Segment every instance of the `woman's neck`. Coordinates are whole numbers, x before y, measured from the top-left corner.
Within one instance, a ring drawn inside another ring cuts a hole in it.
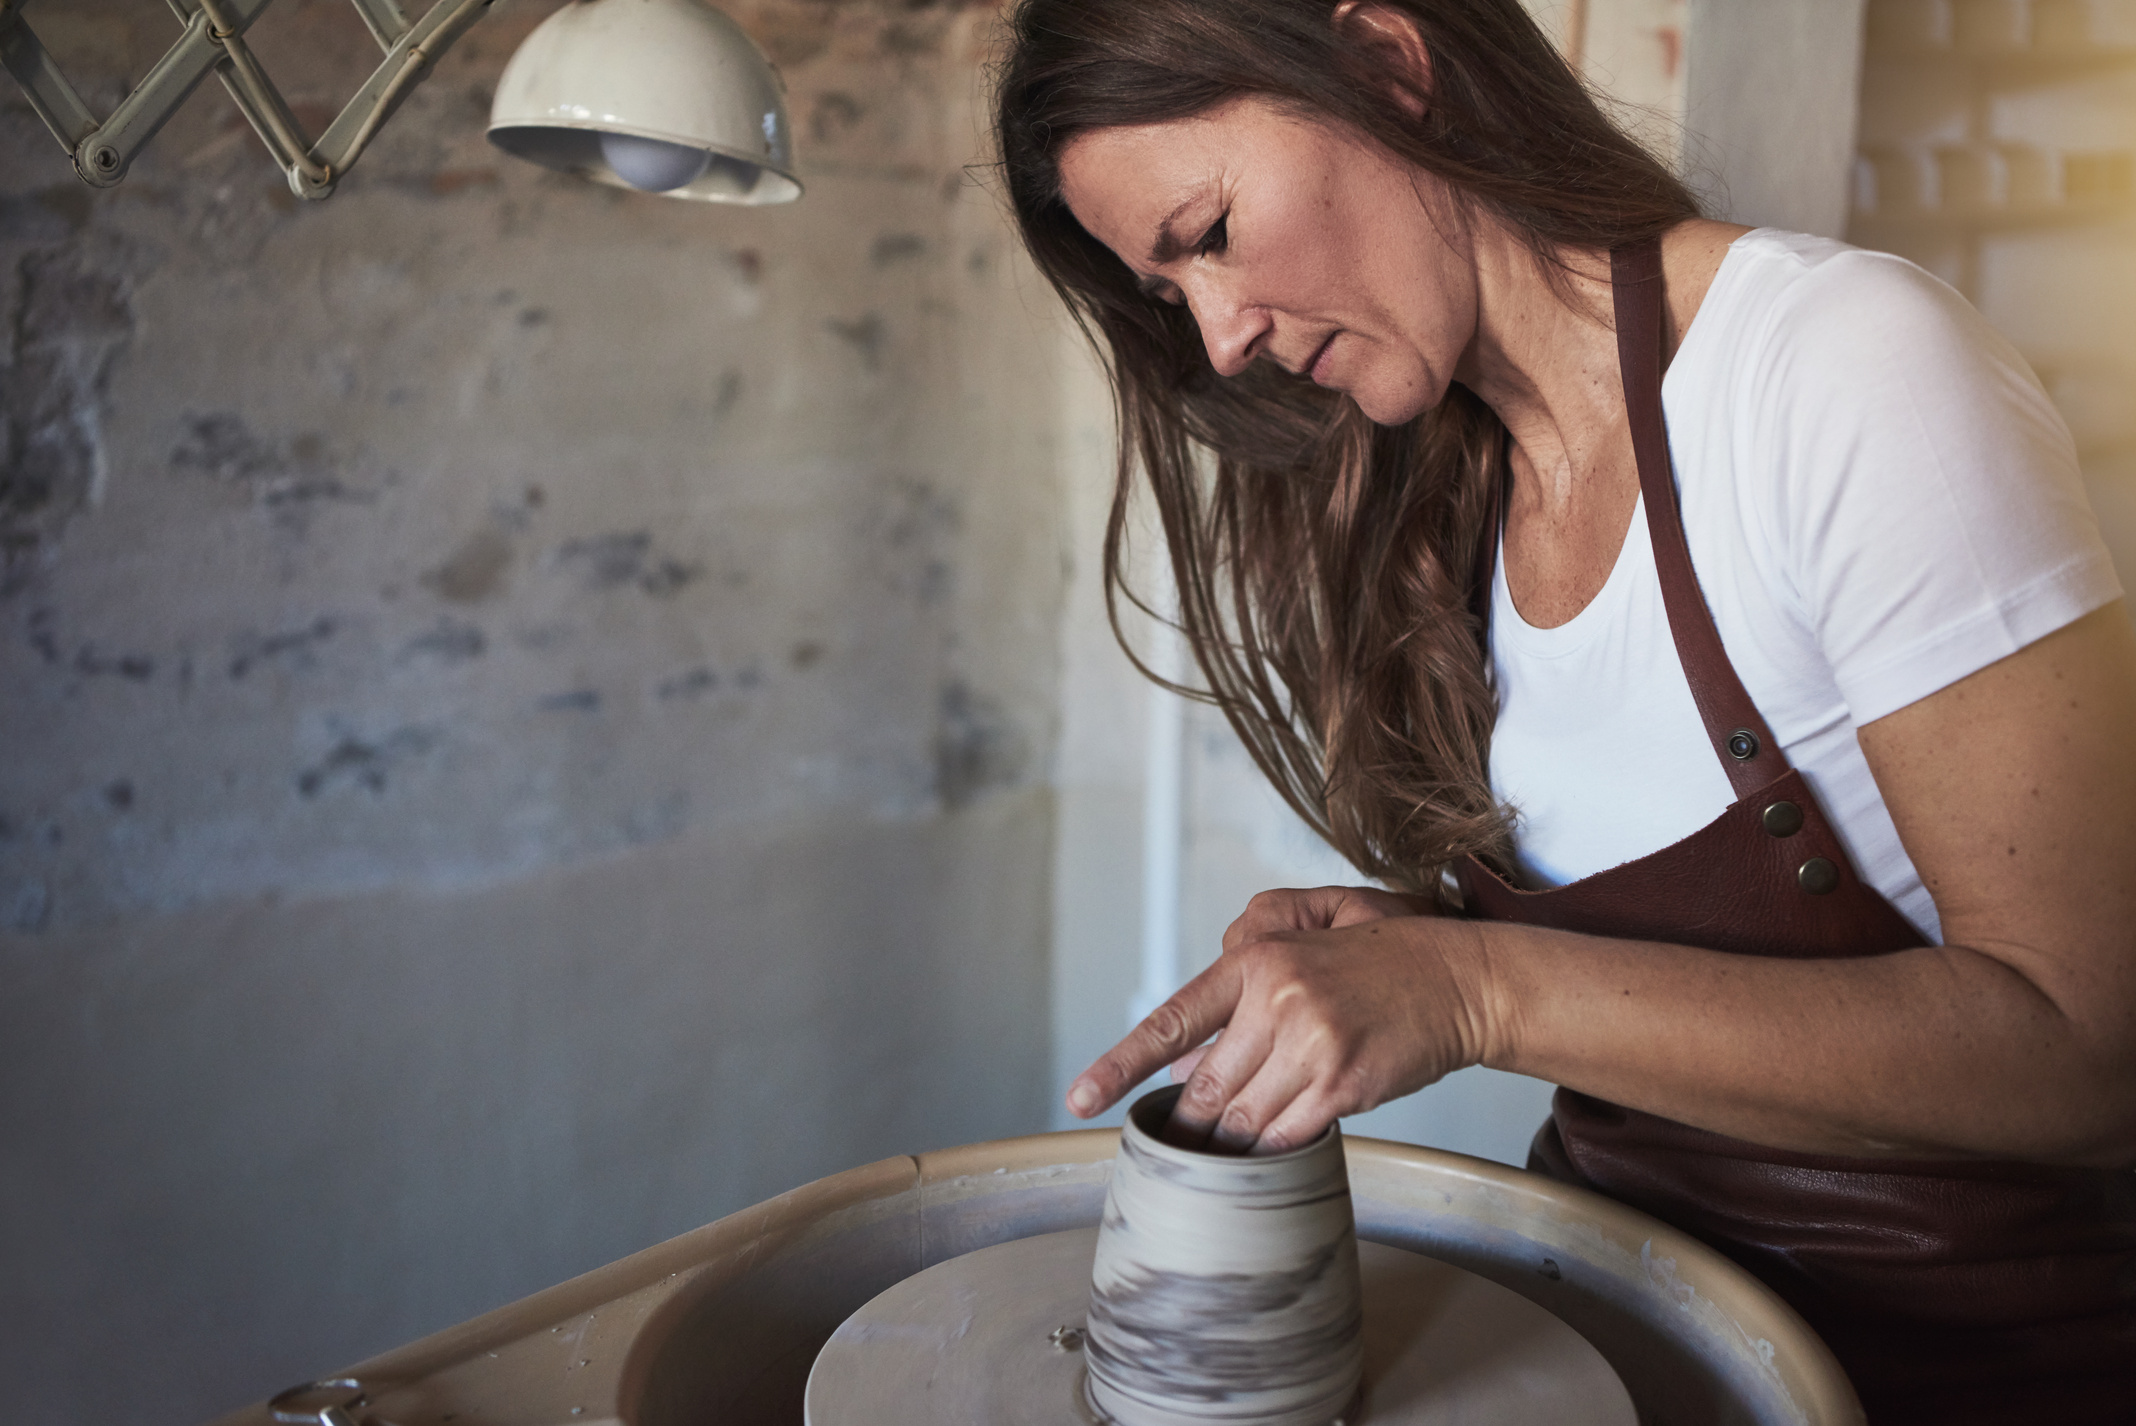
[[[1515,234],[1493,227],[1475,235],[1479,304],[1478,332],[1456,376],[1499,414],[1512,438],[1513,488],[1507,511],[1506,573],[1517,606],[1527,621],[1547,628],[1571,619],[1598,593],[1613,566],[1638,495],[1638,477],[1627,424],[1613,326],[1608,254],[1585,254],[1570,263],[1561,294]],[[1666,304],[1665,361],[1680,346],[1731,243],[1748,229],[1696,219],[1673,228],[1662,240]]]

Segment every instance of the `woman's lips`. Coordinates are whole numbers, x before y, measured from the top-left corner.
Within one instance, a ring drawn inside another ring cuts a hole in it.
[[[1328,370],[1331,364],[1332,347],[1339,333],[1332,333],[1322,344],[1309,363],[1306,369],[1308,375],[1317,385],[1328,386]]]

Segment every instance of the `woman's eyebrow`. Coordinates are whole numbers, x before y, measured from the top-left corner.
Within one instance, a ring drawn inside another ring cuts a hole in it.
[[[1178,205],[1160,222],[1155,242],[1151,250],[1149,261],[1159,265],[1175,261],[1186,253],[1186,245],[1174,234],[1172,226],[1175,220],[1198,199],[1198,194],[1189,197]]]

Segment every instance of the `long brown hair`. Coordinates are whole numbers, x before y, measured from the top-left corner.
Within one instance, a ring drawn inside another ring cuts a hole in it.
[[[1405,890],[1428,890],[1449,860],[1471,851],[1502,862],[1509,830],[1490,790],[1486,758],[1496,710],[1469,596],[1506,457],[1504,425],[1474,394],[1456,384],[1438,407],[1399,427],[1376,427],[1346,398],[1262,361],[1230,380],[1215,374],[1191,313],[1141,293],[1128,267],[1081,227],[1062,198],[1057,160],[1072,138],[1094,129],[1184,120],[1240,96],[1259,96],[1357,132],[1445,183],[1467,214],[1491,216],[1524,238],[1546,277],[1561,288],[1567,259],[1658,234],[1698,212],[1687,189],[1604,114],[1517,0],[1392,0],[1415,24],[1431,56],[1429,93],[1414,95],[1421,119],[1396,102],[1390,72],[1336,29],[1334,0],[1024,0],[1010,19],[1011,48],[998,80],[996,126],[1007,186],[1024,243],[1092,340],[1112,377],[1122,444],[1104,557],[1107,603],[1118,635],[1122,599],[1145,608],[1122,578],[1129,503],[1137,470],[1147,476],[1179,591],[1179,622],[1214,701],[1288,803],[1362,872]]]

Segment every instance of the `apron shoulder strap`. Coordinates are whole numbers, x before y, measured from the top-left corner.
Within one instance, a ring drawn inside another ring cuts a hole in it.
[[[1667,439],[1661,396],[1664,292],[1659,238],[1626,245],[1612,252],[1614,309],[1621,376],[1650,536],[1673,641],[1708,735],[1739,799],[1789,770],[1785,757],[1729,660],[1697,581],[1684,532]]]

